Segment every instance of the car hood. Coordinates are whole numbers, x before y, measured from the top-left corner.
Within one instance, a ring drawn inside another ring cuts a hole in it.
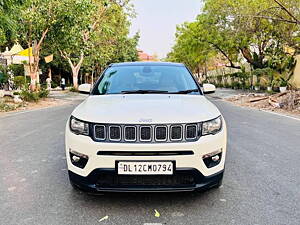
[[[156,94],[129,94],[127,95],[106,95],[90,96],[75,109],[72,114],[75,117],[81,120],[97,123],[128,124],[157,124],[180,123],[191,123],[205,121],[218,117],[220,113],[216,106],[209,101],[204,96],[194,95],[178,95]]]

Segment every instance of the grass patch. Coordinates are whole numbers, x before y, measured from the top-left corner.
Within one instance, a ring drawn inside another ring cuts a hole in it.
[[[23,103],[17,104],[11,103],[7,103],[3,101],[0,100],[0,112],[6,112],[13,111],[20,107],[24,106],[24,104]]]
[[[29,90],[25,89],[24,89],[19,92],[16,92],[16,91],[12,94],[16,95],[20,95],[20,98],[24,101],[21,103],[16,103],[14,102],[14,98],[10,96],[6,96],[0,99],[0,112],[7,112],[16,110],[16,109],[27,105],[26,102],[37,102],[41,99],[47,98],[49,94],[49,91],[45,89],[42,89],[36,92],[33,92]]]

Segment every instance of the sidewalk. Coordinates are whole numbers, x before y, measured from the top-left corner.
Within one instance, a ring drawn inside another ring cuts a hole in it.
[[[75,92],[63,91],[52,90],[49,94],[49,98],[51,98],[55,99],[68,101],[83,100],[87,98],[88,96],[88,94],[82,94]]]
[[[221,88],[223,89],[217,89],[215,93],[207,95],[208,99],[209,98],[219,99],[224,101],[229,102],[237,106],[250,108],[271,113],[276,114],[287,117],[290,117],[299,120],[300,118],[300,107],[292,109],[287,108],[285,103],[282,107],[276,107],[270,104],[269,98],[273,96],[280,95],[280,93],[272,95],[268,95],[267,93],[260,93],[253,91],[245,90],[247,91],[239,90],[227,89]],[[284,102],[289,102],[293,100],[289,99],[286,94],[285,96],[278,98],[280,103],[279,105]]]
[[[3,116],[12,115],[16,113],[32,111],[46,108],[50,108],[64,105],[73,104],[78,104],[87,98],[89,96],[86,94],[82,94],[74,92],[64,91],[60,91],[54,90],[56,91],[50,91],[49,95],[47,98],[39,100],[38,102],[27,102],[16,108],[16,109],[5,112],[0,112],[0,117]]]
[[[212,94],[209,94],[209,97],[220,99],[223,99],[230,98],[237,95],[242,94],[247,94],[252,93],[252,92],[248,90],[242,91],[244,90],[237,90],[221,88],[217,88],[216,92]]]

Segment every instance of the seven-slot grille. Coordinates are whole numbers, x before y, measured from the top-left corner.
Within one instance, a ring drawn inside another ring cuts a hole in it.
[[[154,143],[169,142],[186,142],[195,141],[200,138],[200,134],[199,130],[200,124],[197,123],[193,124],[180,124],[158,125],[133,125],[97,124],[93,125],[93,137],[95,141],[110,142],[128,142],[137,143],[150,142]]]
[[[114,126],[109,126],[109,139],[113,141],[120,141],[121,139],[121,127],[119,126],[112,125]]]
[[[167,127],[165,126],[157,126],[155,129],[155,140],[158,141],[166,141],[167,139]]]
[[[151,141],[151,135],[152,137],[151,131],[152,133],[152,127],[150,126],[141,126],[140,129],[140,141],[147,141],[145,142],[149,141],[147,142]]]
[[[182,126],[180,125],[172,125],[171,128],[170,136],[171,135],[170,139],[173,141],[178,141],[182,139]]]
[[[94,128],[94,135],[97,140],[105,140],[106,136],[106,130],[104,125],[95,125]]]
[[[191,124],[193,125],[186,126],[186,139],[188,140],[192,140],[197,138],[197,131],[198,127],[197,124]]]
[[[124,133],[124,137],[125,141],[136,141],[136,127],[134,126],[125,126],[124,131],[125,131]]]

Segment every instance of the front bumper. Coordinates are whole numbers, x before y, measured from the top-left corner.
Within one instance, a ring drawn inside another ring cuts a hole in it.
[[[80,188],[91,192],[98,191],[186,191],[207,188],[216,185],[217,181],[222,178],[225,165],[227,138],[226,126],[225,122],[222,131],[215,135],[202,136],[199,140],[194,142],[178,143],[133,144],[131,143],[107,143],[95,142],[89,137],[75,134],[70,131],[68,124],[66,127],[66,136],[65,140],[67,161],[70,178],[71,183]],[[141,185],[144,183],[134,183],[135,179],[144,179],[143,177],[135,178],[134,176],[126,177],[119,177],[116,173],[116,161],[174,161],[176,165],[174,176],[182,176],[193,177],[193,182],[181,184],[180,182],[169,183],[168,178],[172,181],[182,178],[163,176],[162,181],[167,178],[166,185],[160,185],[159,176],[155,176],[155,185]],[[154,155],[150,156],[128,155],[116,155],[110,154],[116,152],[168,152],[185,151],[192,152],[192,154],[180,155]],[[222,156],[219,164],[208,169],[203,160],[203,156],[222,149]],[[87,155],[88,161],[84,168],[80,168],[72,164],[70,157],[70,150]],[[111,178],[106,184],[100,182],[104,175]],[[127,180],[134,182],[126,186],[118,181]]]
[[[221,171],[213,175],[206,177],[201,174],[198,170],[190,168],[184,169],[177,169],[173,176],[149,176],[145,177],[145,181],[140,175],[139,177],[131,176],[131,180],[128,180],[129,177],[125,175],[117,175],[114,169],[96,169],[90,174],[86,177],[81,176],[69,171],[69,178],[71,183],[76,187],[82,190],[93,193],[102,192],[167,192],[186,191],[205,190],[218,185],[220,181],[223,177],[224,170]]]

